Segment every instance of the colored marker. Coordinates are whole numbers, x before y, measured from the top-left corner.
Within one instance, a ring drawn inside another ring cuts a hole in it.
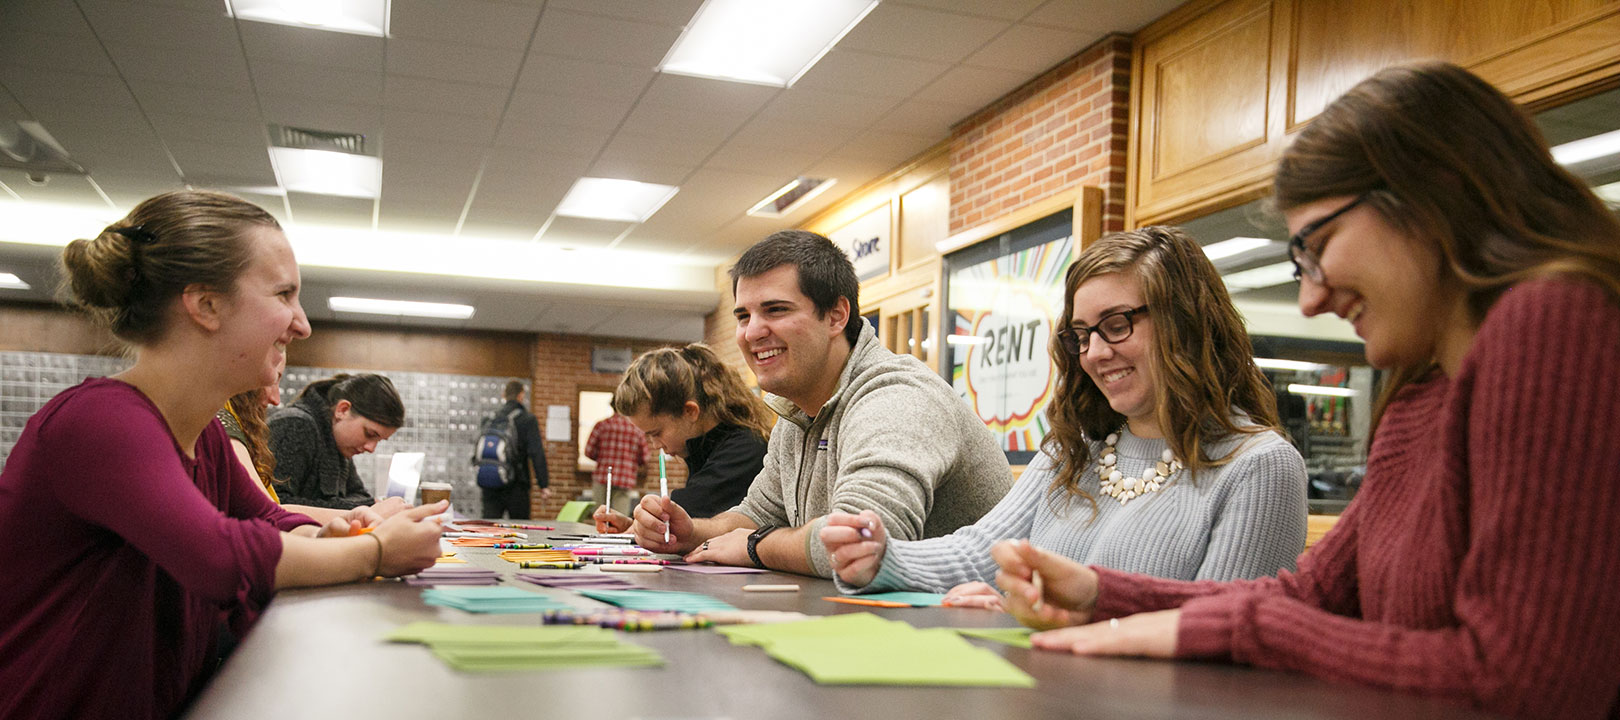
[[[741,589],[746,592],[796,592],[800,589],[798,585],[794,584],[751,584],[747,585],[743,585]]]
[[[525,569],[579,569],[585,567],[586,563],[582,562],[550,561],[524,561],[519,563],[519,567]]]
[[[566,546],[560,549],[566,549],[578,556],[649,556],[653,554],[649,551],[638,547],[582,547]]]
[[[660,493],[666,500],[669,496],[665,464],[665,453],[661,448],[659,451],[659,467]],[[666,528],[664,532],[664,542],[667,544],[670,540],[668,526],[666,523]]]
[[[537,549],[553,549],[553,545],[541,543],[496,543],[487,546],[488,548],[530,550]]]
[[[605,491],[605,500],[604,505],[611,513],[611,494],[613,485],[612,466],[610,465],[607,469],[607,481]]]

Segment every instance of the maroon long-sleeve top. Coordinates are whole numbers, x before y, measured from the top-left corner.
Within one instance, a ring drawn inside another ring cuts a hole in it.
[[[135,388],[117,380],[91,379],[56,396],[31,418],[0,474],[0,681],[0,718],[163,718],[176,711],[204,676],[220,620],[229,614],[253,614],[271,598],[281,548],[280,532],[313,522],[272,503],[236,459],[221,425],[213,421],[197,440],[192,459],[182,452],[155,405]]]
[[[1515,286],[1490,310],[1455,378],[1438,376],[1406,388],[1388,408],[1370,451],[1365,484],[1332,531],[1300,559],[1297,572],[1248,583],[1189,583],[1159,580],[1096,568],[1101,577],[1098,619],[1180,606],[1177,654],[1300,671],[1325,678],[1442,697],[1509,715],[1540,718],[1620,718],[1620,462],[1620,303],[1593,284],[1564,280],[1544,280]]]

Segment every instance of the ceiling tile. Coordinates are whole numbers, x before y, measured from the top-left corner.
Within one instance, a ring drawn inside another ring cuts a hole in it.
[[[630,101],[549,95],[522,92],[513,94],[504,117],[508,121],[530,123],[541,125],[590,128],[616,128],[633,106]]]
[[[450,236],[454,235],[461,208],[457,206],[449,211],[431,212],[429,208],[423,208],[405,199],[392,200],[385,194],[381,201],[377,224],[379,230],[385,231]]]
[[[510,87],[514,82],[523,58],[522,52],[518,50],[405,38],[395,38],[389,42],[387,50],[387,69],[389,73],[466,83]]]
[[[887,161],[891,167],[918,154],[935,144],[946,140],[948,136],[917,135],[878,130],[870,130],[862,133],[838,149],[835,154],[843,156],[866,157],[879,162]]]
[[[264,117],[267,123],[334,132],[353,133],[376,137],[380,130],[383,108],[376,106],[344,103],[299,96],[266,94],[262,96]]]
[[[393,38],[416,38],[522,50],[528,44],[541,10],[531,4],[504,4],[466,0],[392,0],[389,32]]]
[[[517,83],[518,90],[553,95],[593,97],[626,102],[633,101],[641,95],[656,74],[649,66],[641,67],[589,61],[541,52],[531,52],[527,57]]]
[[[461,225],[460,237],[482,238],[525,242],[530,241],[550,211],[540,213],[539,219],[530,221],[526,219],[489,216],[479,216],[475,202],[475,208]]]
[[[889,0],[893,3],[949,11],[957,13],[1007,19],[1018,19],[1023,17],[1042,3],[1044,0],[996,0],[989,2],[982,0]],[[1106,2],[1114,2],[1117,0],[1102,0]]]
[[[493,117],[386,108],[382,115],[382,127],[385,141],[394,139],[447,140],[458,143],[478,145],[486,145],[493,141],[498,120]]]
[[[288,201],[291,205],[295,222],[301,225],[318,225],[367,229],[371,228],[375,201],[364,198],[350,198],[297,192],[288,194]]]
[[[899,103],[898,98],[831,92],[800,87],[796,87],[778,96],[760,112],[757,118],[764,121],[788,120],[793,122],[822,124],[842,127],[865,128]]]
[[[194,176],[219,179],[228,177],[244,184],[275,185],[275,178],[266,145],[225,145],[193,142],[170,142],[167,146],[187,178]]]
[[[655,67],[680,34],[680,27],[631,21],[573,12],[548,9],[543,15],[534,45],[554,54],[640,67]]]
[[[548,9],[568,10],[609,16],[621,19],[683,27],[693,18],[703,0],[659,0],[653,3],[642,0],[550,0],[547,5]]]
[[[515,120],[509,117],[502,122],[493,144],[499,147],[532,150],[555,154],[580,156],[588,159],[596,156],[605,145],[612,132],[612,127],[600,126],[590,128],[551,126],[528,120]]]
[[[143,108],[148,112],[186,115],[207,118],[258,122],[260,118],[259,105],[252,93],[245,91],[225,91],[188,85],[146,80],[130,80],[129,85]]]
[[[8,17],[0,30],[0,63],[31,67],[41,67],[76,73],[115,76],[118,72],[102,47],[88,31],[77,34],[64,35],[25,30],[13,25]]]
[[[149,111],[147,116],[158,135],[168,141],[196,141],[208,143],[242,145],[253,143],[266,145],[268,137],[266,128],[262,123],[248,120],[224,120],[191,115]]]
[[[631,134],[668,139],[710,148],[716,147],[739,128],[747,118],[748,114],[711,111],[690,110],[640,103],[632,110],[619,128],[620,134]]]
[[[490,157],[484,166],[475,198],[475,205],[482,203],[494,205],[544,205],[542,220],[580,176],[585,174],[589,161],[584,158],[548,155],[543,153],[521,152],[517,153],[499,153]]]
[[[134,106],[134,100],[124,82],[118,78],[99,75],[74,73],[11,65],[0,65],[0,82],[24,107],[37,114],[31,105],[37,100],[56,100],[89,105],[98,105],[108,109]]]
[[[161,82],[182,78],[187,85],[234,91],[245,91],[251,87],[246,61],[238,54],[221,57],[205,51],[199,51],[129,46],[109,49],[123,77],[129,80],[153,80]]]
[[[823,154],[835,149],[858,133],[860,128],[840,127],[785,120],[769,120],[755,119],[736,133],[728,142],[758,147],[781,147],[812,154]]]
[[[48,175],[44,185],[37,185],[27,180],[23,171],[0,167],[0,181],[27,202],[41,202],[106,208],[106,203],[83,176],[72,175]],[[84,232],[89,235],[98,228],[87,228]]]
[[[42,123],[46,131],[73,154],[91,151],[115,152],[127,147],[158,146],[159,139],[150,126],[139,122],[126,122],[117,116],[96,112],[97,108],[85,105],[78,113],[54,117]]]
[[[253,64],[252,73],[256,89],[262,95],[277,95],[313,98],[357,105],[376,105],[382,102],[384,78],[382,73],[341,70],[313,65],[259,61]]]
[[[778,148],[728,143],[711,156],[703,168],[710,169],[741,171],[782,177],[784,185],[788,179],[797,176],[822,156],[816,153],[798,151],[793,148]]]
[[[694,141],[654,137],[627,133],[620,133],[614,136],[602,153],[599,161],[611,163],[640,162],[669,164],[694,168],[719,146],[719,139],[700,144]]]
[[[84,38],[92,35],[77,7],[72,3],[55,0],[5,0],[5,22],[0,25],[0,39],[9,39],[11,32],[25,28],[38,32],[57,35],[74,36]]]
[[[582,218],[557,216],[540,239],[545,243],[559,245],[566,247],[605,247],[626,230],[632,227],[633,223],[620,222]]]
[[[963,65],[955,67],[915,95],[912,99],[937,103],[951,104],[970,107],[969,112],[987,106],[1030,80],[1032,76],[1023,72],[975,67]]]
[[[507,88],[490,86],[461,84],[432,79],[389,74],[385,76],[383,99],[387,107],[410,110],[418,110],[426,108],[444,110],[453,109],[456,113],[498,116],[506,104],[509,93]]]
[[[76,4],[81,8],[96,34],[117,59],[122,51],[145,47],[150,52],[179,49],[222,59],[231,56],[241,57],[241,46],[237,35],[236,22],[225,14],[223,2],[213,11],[199,11],[114,0],[77,0]]]
[[[183,189],[183,185],[178,177],[172,176],[166,180],[143,175],[131,175],[96,172],[91,176],[94,180],[119,208],[130,208],[148,198],[167,191]],[[220,189],[211,185],[209,189]],[[278,198],[277,209],[281,206]]]
[[[658,73],[639,101],[644,104],[690,110],[746,115],[755,112],[783,91],[779,88],[663,73]]]
[[[1009,20],[978,17],[890,3],[881,3],[838,43],[842,49],[954,63],[981,47],[1012,24]]]
[[[885,56],[851,50],[834,49],[825,56],[795,84],[794,88],[820,89],[835,92],[898,98],[912,95],[951,67],[948,63]]]
[[[583,176],[632,180],[681,187],[697,166],[693,165],[660,162],[632,154],[625,157],[605,156],[594,161]]]
[[[417,140],[397,139],[387,143],[383,149],[385,187],[390,176],[397,178],[403,173],[408,177],[436,182],[448,177],[455,186],[466,185],[459,192],[464,196],[483,162],[484,150],[483,146],[454,144],[446,142],[426,142]]]
[[[1114,31],[1132,33],[1182,4],[1180,0],[1139,0],[1135,2],[1113,2],[1109,0],[1049,0],[1023,19],[1023,23],[1049,26],[1090,35],[1099,35]]]
[[[243,22],[239,24],[242,45],[250,62],[268,61],[289,62],[359,72],[381,73],[384,68],[384,39],[347,33],[331,32],[259,22]]]
[[[1065,30],[1021,24],[1013,27],[964,60],[967,65],[1024,72],[1033,75],[1042,72],[1082,50],[1099,36],[1095,33],[1083,34]]]
[[[908,101],[883,117],[871,127],[875,130],[930,137],[939,142],[950,137],[952,125],[977,110],[977,106],[913,101]]]

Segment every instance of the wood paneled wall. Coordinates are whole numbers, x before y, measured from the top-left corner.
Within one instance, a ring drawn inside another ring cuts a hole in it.
[[[1469,67],[1521,102],[1544,105],[1620,76],[1620,0],[1468,0],[1402,0],[1194,0],[1143,29],[1135,39],[1131,89],[1130,226],[1183,220],[1265,194],[1274,163],[1295,133],[1343,91],[1383,67],[1420,58],[1446,59]]]
[[[288,348],[288,362],[292,365],[323,367],[352,367],[489,376],[529,377],[531,372],[530,357],[535,334],[443,329],[428,329],[317,323],[310,338],[293,343]]]

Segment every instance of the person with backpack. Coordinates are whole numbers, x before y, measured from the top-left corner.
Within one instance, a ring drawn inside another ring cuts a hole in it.
[[[473,462],[476,467],[476,481],[481,493],[483,518],[497,519],[507,516],[513,519],[529,519],[531,515],[530,493],[532,468],[534,481],[538,482],[541,501],[551,498],[548,468],[537,419],[523,404],[525,388],[520,380],[510,380],[504,390],[505,404],[494,414],[482,420]]]

